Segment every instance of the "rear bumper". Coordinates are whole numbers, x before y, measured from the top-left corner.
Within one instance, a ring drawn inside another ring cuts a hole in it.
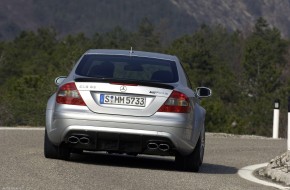
[[[189,121],[186,116],[180,116],[172,115],[172,117],[168,117],[168,114],[159,113],[152,117],[129,117],[123,116],[102,114],[80,113],[56,112],[53,116],[50,126],[46,126],[49,139],[56,145],[64,143],[74,148],[89,150],[108,150],[124,152],[129,152],[154,154],[156,153],[146,150],[147,144],[148,142],[155,141],[165,142],[170,145],[170,151],[167,153],[171,154],[177,151],[182,154],[186,155],[192,152],[198,139],[194,138],[199,135],[194,135],[196,131],[192,125],[193,122]],[[88,136],[90,140],[90,144],[86,145],[75,144],[75,145],[68,142],[68,137],[81,134],[82,135]],[[113,141],[111,148],[107,146]],[[102,143],[105,142],[106,146]]]

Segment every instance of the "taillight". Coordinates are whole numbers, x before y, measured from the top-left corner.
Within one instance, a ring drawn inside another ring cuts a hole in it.
[[[190,104],[189,98],[184,94],[180,92],[176,91],[173,91],[170,96],[163,105],[159,108],[158,112],[166,112],[183,113],[189,113],[191,109]]]
[[[86,105],[79,93],[74,82],[70,83],[68,83],[61,86],[57,94],[56,102],[60,104],[66,104],[75,105],[86,106]]]

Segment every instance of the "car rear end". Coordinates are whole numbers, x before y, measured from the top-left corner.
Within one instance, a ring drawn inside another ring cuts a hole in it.
[[[176,57],[167,55],[142,52],[112,51],[99,51],[93,50],[85,53],[70,74],[59,87],[58,91],[49,100],[47,112],[47,124],[46,128],[49,140],[56,146],[64,145],[71,150],[82,150],[103,151],[136,154],[174,155],[178,152],[185,155],[192,152],[198,139],[194,137],[198,130],[194,123],[194,103],[193,98],[194,94],[184,83],[181,66]]]

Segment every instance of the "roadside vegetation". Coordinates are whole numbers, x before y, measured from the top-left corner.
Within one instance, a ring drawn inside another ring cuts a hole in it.
[[[30,31],[24,31],[12,41],[0,41],[0,126],[17,126],[21,125],[38,126],[45,126],[45,113],[46,103],[49,97],[56,89],[54,79],[58,76],[63,76],[67,75],[80,56],[87,50],[92,48],[103,49],[130,49],[146,51],[153,51],[177,55],[181,60],[190,78],[193,88],[200,86],[210,87],[213,91],[213,97],[201,101],[207,110],[206,126],[207,131],[270,136],[272,132],[273,105],[275,99],[280,99],[281,105],[280,135],[284,137],[287,123],[287,99],[290,94],[290,80],[289,71],[290,61],[289,40],[282,38],[278,29],[270,26],[264,19],[260,18],[250,32],[246,34],[239,31],[229,31],[220,25],[214,26],[202,26],[192,34],[183,36],[170,42],[164,40],[165,33],[159,30],[147,19],[143,19],[137,31],[129,32],[119,27],[107,33],[97,33],[88,39],[83,33],[61,37],[51,28],[42,28],[34,32]]]

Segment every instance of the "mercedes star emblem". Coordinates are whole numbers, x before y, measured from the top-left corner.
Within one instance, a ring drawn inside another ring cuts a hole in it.
[[[127,87],[125,86],[121,86],[120,89],[121,92],[126,92],[127,91]]]

